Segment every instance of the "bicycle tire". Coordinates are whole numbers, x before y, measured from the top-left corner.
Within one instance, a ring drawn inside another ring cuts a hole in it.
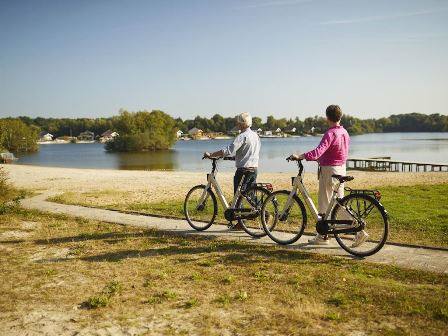
[[[262,224],[261,224],[259,232],[252,229],[249,225],[246,225],[246,220],[244,219],[238,219],[238,222],[246,233],[255,238],[260,238],[266,236],[266,233],[263,228]],[[237,201],[234,209],[238,209],[241,205],[241,204],[246,197],[245,195],[250,194],[251,191],[255,191],[261,192],[265,196],[269,196],[270,192],[265,188],[258,186],[255,185],[250,187],[245,191],[244,195],[240,195],[240,196]],[[262,203],[261,203],[258,210],[261,214]]]
[[[212,201],[213,207],[212,217],[209,221],[193,220],[190,216],[187,206],[188,205],[188,201],[192,194],[197,190],[202,189],[202,190],[206,189],[206,185],[198,185],[191,188],[187,194],[185,198],[184,205],[184,214],[187,221],[192,228],[198,231],[203,231],[209,228],[214,222],[216,218],[217,214],[217,201],[215,195],[211,189],[207,189],[207,192],[210,197]],[[199,226],[192,221],[199,223],[203,222],[206,225],[202,226]]]
[[[339,245],[347,252],[353,255],[360,257],[365,257],[370,256],[380,251],[385,244],[387,240],[389,232],[389,226],[387,213],[381,203],[379,202],[373,197],[369,195],[361,194],[349,194],[341,199],[340,203],[346,205],[350,200],[357,199],[361,199],[370,202],[379,212],[383,221],[384,227],[384,233],[380,241],[376,241],[377,245],[370,250],[363,252],[357,251],[350,247],[346,245],[344,241],[338,234],[334,234],[334,236]],[[337,213],[341,207],[338,203],[332,210],[331,218],[336,220]],[[371,209],[369,213],[371,213]]]
[[[301,214],[302,218],[299,230],[295,233],[293,237],[288,239],[282,238],[280,236],[285,234],[280,230],[280,235],[276,235],[273,233],[277,223],[281,223],[278,218],[278,212],[275,213],[276,219],[276,224],[269,228],[266,222],[266,209],[270,202],[271,202],[275,205],[274,201],[278,195],[289,196],[290,192],[291,191],[283,190],[272,192],[265,201],[262,208],[261,214],[262,224],[264,229],[266,233],[272,240],[278,244],[282,245],[286,245],[291,244],[299,240],[303,233],[306,227],[307,221],[307,215],[305,207],[303,203],[297,195],[294,196],[293,201],[297,204]]]

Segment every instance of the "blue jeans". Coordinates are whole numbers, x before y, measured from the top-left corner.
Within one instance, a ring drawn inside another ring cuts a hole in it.
[[[242,192],[256,183],[257,174],[257,170],[256,169],[252,169],[238,168],[235,173],[234,178],[234,195],[236,192],[240,182],[244,178],[241,188],[241,192]]]

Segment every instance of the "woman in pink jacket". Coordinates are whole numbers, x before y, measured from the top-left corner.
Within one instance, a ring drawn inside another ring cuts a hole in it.
[[[340,123],[342,116],[341,108],[337,105],[329,105],[326,110],[326,115],[329,127],[323,136],[320,143],[315,149],[300,155],[291,155],[296,159],[304,159],[308,161],[317,161],[319,164],[319,171],[318,175],[319,183],[318,206],[319,214],[324,214],[331,200],[333,191],[333,183],[332,174],[346,175],[346,162],[348,157],[350,138],[348,133]],[[314,238],[309,240],[309,244],[324,245],[329,243],[328,236],[317,234]],[[352,247],[360,246],[368,237],[366,231],[361,231],[356,236]],[[338,192],[338,197],[343,197],[344,193],[344,187],[342,184]]]

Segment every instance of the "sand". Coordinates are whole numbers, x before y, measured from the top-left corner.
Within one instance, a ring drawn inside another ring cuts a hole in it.
[[[16,187],[37,191],[73,192],[77,193],[107,191],[112,193],[116,191],[134,193],[142,192],[145,196],[151,198],[146,201],[153,201],[182,198],[191,187],[197,184],[206,183],[206,172],[160,171],[138,171],[95,169],[82,169],[34,166],[24,165],[0,165],[8,172],[12,182]],[[431,184],[448,183],[448,172],[409,173],[349,171],[349,174],[355,176],[355,180],[347,184],[354,188],[369,188],[377,186],[390,185],[400,186],[420,184]],[[289,189],[293,173],[260,173],[258,182],[271,182],[275,189]],[[219,172],[217,178],[224,190],[229,193],[232,189],[233,172]],[[305,173],[305,183],[311,192],[317,190],[317,179],[315,173]]]

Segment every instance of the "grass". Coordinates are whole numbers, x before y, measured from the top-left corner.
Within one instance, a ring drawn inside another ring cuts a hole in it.
[[[29,235],[19,239],[0,237],[0,334],[9,334],[16,329],[23,333],[35,331],[44,324],[56,334],[71,333],[91,334],[118,330],[122,333],[173,334],[205,334],[210,335],[233,334],[257,335],[301,333],[311,335],[344,335],[356,333],[402,335],[445,335],[448,322],[448,275],[409,270],[334,257],[311,254],[279,247],[272,247],[194,237],[183,237],[164,234],[153,230],[144,230],[18,209],[0,216],[0,233],[11,231],[24,231]],[[22,229],[23,222],[36,222],[35,230]]]
[[[389,241],[394,242],[440,247],[448,247],[448,201],[448,184],[434,184],[436,185],[394,186],[377,186],[383,196],[381,201],[389,213],[390,219],[390,234]],[[183,199],[155,203],[129,202],[124,195],[120,203],[105,204],[109,191],[103,192],[93,192],[81,194],[73,193],[66,193],[51,199],[54,201],[67,204],[76,204],[121,210],[134,211],[151,214],[174,217],[184,218],[183,209]],[[220,209],[216,223],[226,223],[223,217],[221,206],[218,205]],[[309,222],[307,232],[313,232],[315,223]],[[311,195],[316,202],[316,194]]]

